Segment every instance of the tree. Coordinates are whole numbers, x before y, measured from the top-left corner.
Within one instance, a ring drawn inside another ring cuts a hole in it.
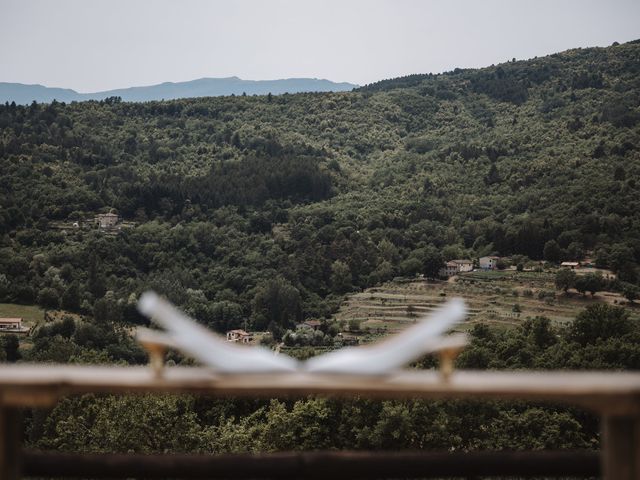
[[[423,266],[421,261],[417,257],[412,256],[401,262],[400,269],[403,275],[411,277],[417,275],[421,271]]]
[[[558,263],[561,259],[562,255],[562,251],[559,245],[555,240],[550,240],[545,243],[543,251],[543,258],[547,261],[554,263]]]
[[[634,283],[638,281],[639,275],[638,268],[635,263],[630,262],[621,266],[617,271],[618,279],[630,283]]]
[[[241,141],[239,132],[235,131],[231,138],[231,143],[234,147],[239,148],[241,148]]]
[[[426,277],[431,278],[437,278],[441,269],[444,265],[444,261],[441,252],[437,248],[433,246],[429,246],[424,250],[423,259],[423,271]]]
[[[577,276],[574,282],[575,289],[584,295],[589,291],[592,297],[604,287],[604,280],[601,274],[599,273],[590,273],[583,275]]]
[[[39,291],[37,299],[38,304],[46,308],[57,309],[59,306],[59,296],[58,292],[54,289],[49,287],[45,287]]]
[[[562,290],[567,293],[569,289],[575,287],[576,278],[576,274],[574,270],[568,269],[561,269],[556,273],[555,280],[555,285],[557,289]]]
[[[392,242],[385,238],[378,243],[378,251],[381,257],[388,262],[392,263],[398,259],[398,250],[396,246]]]
[[[501,182],[501,178],[495,163],[492,163],[488,172],[485,178],[485,183],[488,185],[492,185]]]
[[[104,296],[106,292],[106,280],[102,266],[97,256],[93,254],[89,262],[88,277],[88,285],[89,291],[93,294],[95,298],[100,298]]]
[[[550,320],[546,317],[540,317],[538,316],[531,320],[527,320],[523,326],[524,333],[529,335],[533,340],[533,341],[538,348],[546,348],[556,342],[556,337],[552,329]]]
[[[348,265],[340,260],[336,260],[331,267],[332,272],[331,277],[331,282],[334,293],[344,293],[352,289],[352,274]]]
[[[80,452],[133,452],[146,453],[171,451],[180,452],[193,452],[212,440],[212,432],[199,425],[192,397],[167,395],[115,396],[97,397],[91,395],[65,399],[58,403],[49,415],[48,421],[42,426],[51,430],[49,437],[42,440],[40,446],[44,448],[55,448]]]
[[[372,273],[371,276],[372,283],[378,283],[387,281],[392,279],[394,275],[394,267],[389,261],[383,260]]]
[[[292,328],[296,322],[302,321],[302,310],[300,292],[292,285],[288,281],[281,277],[277,277],[262,283],[257,288],[252,303],[253,327],[258,330],[263,330],[269,326],[272,322],[282,328]]]
[[[588,307],[577,316],[570,329],[570,338],[575,341],[583,345],[595,343],[599,339],[607,339],[613,337],[619,337],[630,332],[632,327],[628,312],[623,307],[616,307],[605,304],[598,303]]]
[[[604,288],[604,280],[601,273],[597,272],[598,273],[589,273],[584,276],[584,286],[587,292],[588,290],[593,298],[596,293]]]
[[[79,287],[77,282],[72,282],[62,295],[61,301],[61,305],[63,309],[71,311],[78,311],[80,307],[80,302]]]
[[[59,325],[59,334],[66,338],[70,338],[74,334],[76,327],[74,319],[71,316],[65,315]]]
[[[584,296],[586,293],[588,289],[588,281],[583,274],[582,276],[577,276],[574,282],[574,286],[576,290]]]
[[[101,323],[114,322],[116,323],[121,321],[122,317],[122,307],[118,303],[112,291],[108,291],[105,296],[95,302],[93,312],[96,322]]]
[[[235,328],[246,328],[246,326],[241,323],[246,317],[243,313],[242,307],[238,304],[234,302],[224,300],[222,301],[213,303],[209,308],[211,313],[210,317],[213,322],[210,326],[219,331],[224,331]]]
[[[633,248],[623,243],[619,243],[614,245],[610,248],[608,258],[609,266],[613,272],[617,273],[620,280],[632,282],[636,282],[636,266]]]
[[[14,334],[9,335],[5,335],[2,340],[4,350],[7,362],[15,362],[21,358],[21,355],[19,351],[19,338]]]
[[[640,298],[640,287],[630,283],[626,282],[621,282],[621,289],[624,296],[630,303],[634,303],[634,300]]]

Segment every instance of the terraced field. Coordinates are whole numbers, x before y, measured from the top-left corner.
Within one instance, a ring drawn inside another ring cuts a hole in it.
[[[482,322],[508,328],[518,325],[528,317],[547,316],[555,325],[568,325],[582,309],[592,303],[603,302],[625,306],[636,319],[640,320],[640,306],[631,306],[618,294],[610,292],[600,292],[593,299],[571,291],[568,296],[554,290],[554,272],[479,271],[461,274],[447,281],[407,280],[397,280],[349,296],[335,316],[336,320],[347,323],[352,320],[360,321],[361,328],[374,334],[383,334],[396,332],[414,323],[420,316],[429,312],[450,298],[461,297],[466,301],[470,314],[462,329],[466,329],[476,322]]]

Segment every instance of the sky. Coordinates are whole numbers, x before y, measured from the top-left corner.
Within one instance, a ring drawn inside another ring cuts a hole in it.
[[[640,38],[640,1],[635,0],[317,0],[15,0],[0,0],[0,81],[71,88],[84,93],[118,88],[188,80],[205,77],[237,77],[255,80],[300,77],[323,78],[360,84],[416,73],[437,73],[455,68],[481,67],[510,60],[531,58],[578,47],[607,46],[616,41],[621,43]]]

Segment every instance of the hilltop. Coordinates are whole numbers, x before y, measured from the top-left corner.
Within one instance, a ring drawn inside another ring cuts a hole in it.
[[[183,82],[165,82],[157,85],[134,87],[87,93],[79,93],[72,89],[54,88],[36,85],[0,82],[0,102],[15,102],[19,104],[29,104],[33,101],[40,103],[49,103],[53,101],[64,102],[96,100],[102,100],[112,97],[119,97],[124,101],[137,102],[231,95],[259,95],[308,92],[332,92],[349,91],[358,86],[344,82],[338,83],[323,79],[307,78],[296,78],[272,80],[244,80],[236,77],[226,78],[204,78]]]

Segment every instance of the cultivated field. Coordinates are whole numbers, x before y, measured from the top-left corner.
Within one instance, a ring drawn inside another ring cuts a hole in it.
[[[507,328],[516,326],[529,317],[546,316],[556,325],[568,325],[582,309],[592,303],[603,302],[625,306],[634,318],[640,319],[640,306],[629,306],[627,301],[617,293],[600,292],[593,298],[572,291],[567,295],[554,289],[554,272],[520,272],[509,270],[505,271],[478,271],[461,274],[447,281],[407,280],[397,280],[349,296],[335,315],[335,320],[347,322],[354,320],[360,321],[361,328],[375,334],[383,334],[398,331],[414,323],[418,317],[429,312],[449,298],[458,297],[465,298],[470,314],[462,329],[469,328],[474,322],[482,322]]]

